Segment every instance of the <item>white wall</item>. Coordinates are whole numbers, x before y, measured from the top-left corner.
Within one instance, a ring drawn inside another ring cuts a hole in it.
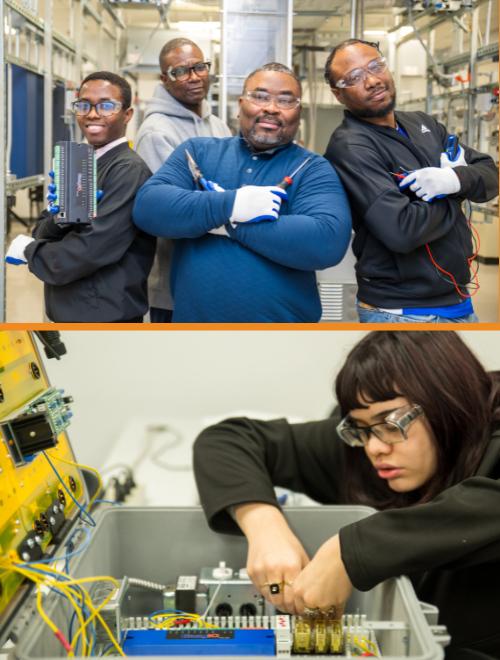
[[[326,415],[333,405],[332,385],[337,372],[349,350],[365,333],[361,331],[307,332],[284,331],[254,332],[135,332],[75,332],[61,333],[69,353],[60,361],[44,359],[52,384],[63,388],[75,398],[70,436],[78,459],[97,468],[101,466],[112,444],[126,423],[136,417],[168,417],[198,418],[244,409],[314,418]],[[486,331],[470,331],[460,333],[488,369],[500,369],[500,332]]]

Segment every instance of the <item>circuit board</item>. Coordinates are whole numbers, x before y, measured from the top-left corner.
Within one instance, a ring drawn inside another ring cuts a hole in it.
[[[60,390],[50,387],[37,349],[30,333],[23,331],[1,331],[0,337],[0,557],[37,559],[53,543],[56,536],[68,519],[74,518],[78,510],[43,454],[39,451],[27,456],[19,455],[9,429],[18,420],[24,424],[22,431],[28,439],[37,435],[32,426],[25,426],[41,415],[48,432],[52,429],[57,438],[49,452],[51,459],[64,482],[82,505],[85,499],[80,471],[77,467],[58,461],[59,457],[71,461],[75,461],[65,430],[69,423],[69,416]],[[0,629],[23,591],[20,587],[23,577],[10,571],[2,571],[0,575]]]

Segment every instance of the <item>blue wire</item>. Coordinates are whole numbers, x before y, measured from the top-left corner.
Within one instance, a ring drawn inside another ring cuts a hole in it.
[[[86,528],[80,528],[77,530],[75,530],[70,538],[71,539],[76,532],[83,531],[87,533],[88,537],[86,541],[82,547],[76,550],[65,555],[51,558],[28,562],[23,562],[23,564],[19,564],[19,566],[30,566],[34,564],[47,563],[52,563],[61,560],[65,560],[82,552],[86,548],[90,541],[90,531]],[[33,568],[29,570],[34,570]]]
[[[65,571],[69,576],[69,563],[68,561],[70,557],[83,551],[88,545],[90,541],[90,531],[86,528],[81,528],[75,529],[69,538],[66,546],[67,554],[63,557],[58,559],[65,559]],[[87,533],[87,538],[83,546],[78,550],[69,553],[70,548],[70,544],[74,536],[78,533],[83,531]]]
[[[114,501],[102,500],[94,500],[92,503],[92,505],[98,503],[104,503],[115,504],[121,506],[123,506],[123,503]]]
[[[87,520],[83,520],[88,523],[86,524],[92,524],[95,528],[96,524],[94,520],[84,507],[83,508],[75,498],[68,487],[66,485],[45,451],[42,451],[45,457],[66,491],[73,501],[77,506],[89,519],[91,523]]]

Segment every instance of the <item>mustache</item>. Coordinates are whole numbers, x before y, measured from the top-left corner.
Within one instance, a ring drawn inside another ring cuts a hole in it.
[[[372,93],[368,98],[368,100],[372,99],[373,97],[382,91],[386,91],[388,89],[388,85],[379,85]]]
[[[266,114],[261,114],[263,115],[258,115],[254,121],[254,125],[263,121],[266,121],[271,123],[275,123],[279,126],[283,126],[283,121],[277,117],[272,115]]]

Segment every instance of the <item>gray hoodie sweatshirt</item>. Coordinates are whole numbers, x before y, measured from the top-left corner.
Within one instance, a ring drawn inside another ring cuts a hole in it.
[[[135,149],[154,174],[174,150],[178,146],[187,139],[195,137],[216,137],[220,138],[232,136],[229,128],[219,119],[212,114],[209,104],[204,100],[202,104],[202,117],[186,108],[169,94],[162,83],[158,83],[152,98],[147,100],[144,120],[135,138]],[[148,282],[149,303],[152,308],[173,309],[173,300],[170,292],[169,277],[174,244],[172,239],[159,238],[153,267]]]

